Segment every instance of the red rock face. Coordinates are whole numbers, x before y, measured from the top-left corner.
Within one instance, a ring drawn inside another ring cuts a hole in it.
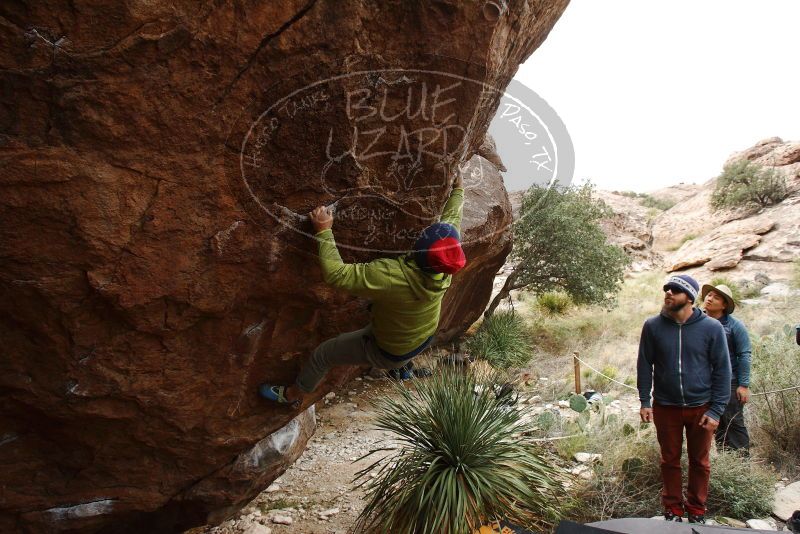
[[[325,338],[363,326],[369,318],[363,301],[327,287],[321,279],[305,214],[317,205],[337,203],[336,233],[345,261],[363,261],[405,249],[442,206],[458,164],[468,161],[480,144],[500,95],[491,88],[504,88],[520,64],[544,39],[568,2],[376,2],[315,0],[271,2],[130,2],[110,4],[5,1],[0,8],[0,159],[0,517],[0,531],[173,531],[221,518],[253,497],[295,459],[313,431],[313,413],[300,416],[260,401],[254,391],[260,381],[289,382],[303,357]],[[488,298],[492,277],[508,251],[507,237],[465,249],[472,267],[456,278],[443,311],[442,340],[466,327]],[[471,228],[496,226],[511,215],[497,180],[467,196],[467,211],[479,193],[498,201],[483,205]],[[353,370],[335,371],[317,392],[321,396]]]

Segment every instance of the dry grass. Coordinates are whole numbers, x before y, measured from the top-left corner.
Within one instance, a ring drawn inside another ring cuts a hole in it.
[[[800,390],[791,390],[768,395],[755,395],[749,409],[751,434],[761,457],[766,458],[786,476],[793,478],[800,474],[800,466],[797,461],[800,454]],[[754,392],[767,391],[774,391],[798,385],[800,381],[800,348],[795,344],[793,328],[786,324],[783,329],[753,341],[753,359],[752,388]]]
[[[792,285],[796,288],[800,289],[800,258],[798,258],[793,261]]]
[[[800,300],[795,297],[774,297],[762,304],[744,305],[738,306],[734,313],[737,318],[742,320],[752,336],[772,335],[786,324],[796,324],[800,315]]]
[[[573,492],[580,503],[570,511],[573,518],[584,522],[621,517],[647,517],[658,514],[661,509],[659,498],[662,483],[659,466],[660,456],[653,425],[638,427],[619,422],[596,428],[589,433],[578,436],[572,444],[567,439],[557,445],[558,452],[565,458],[577,451],[600,453],[602,460],[593,467],[593,479],[581,482]],[[708,504],[710,516],[723,515],[743,520],[768,515],[771,510],[775,482],[778,478],[773,471],[758,461],[744,461],[734,453],[712,453],[712,478]],[[687,473],[686,452],[682,454],[683,472]]]
[[[583,359],[599,369],[615,369],[617,380],[630,382],[634,381],[639,338],[644,320],[658,312],[661,306],[662,286],[666,274],[658,272],[628,277],[618,297],[618,306],[610,311],[596,306],[574,307],[562,315],[552,316],[542,313],[527,299],[515,306],[531,326],[534,342],[534,358],[529,370],[534,375],[549,377],[553,381],[569,382],[572,378],[572,353],[577,350]],[[565,389],[551,383],[550,389],[559,391]],[[590,378],[590,384],[596,379]]]

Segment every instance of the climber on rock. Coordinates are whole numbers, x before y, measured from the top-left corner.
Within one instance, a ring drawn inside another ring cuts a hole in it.
[[[304,404],[305,396],[313,392],[332,366],[354,365],[391,369],[401,368],[430,345],[438,326],[442,299],[452,280],[452,275],[464,267],[466,259],[459,240],[464,198],[463,179],[458,175],[439,221],[425,228],[416,241],[412,251],[398,258],[380,258],[367,263],[343,263],[332,233],[333,215],[321,205],[308,214],[315,231],[324,280],[331,285],[372,300],[370,323],[362,329],[341,334],[318,345],[303,364],[295,382],[289,386],[264,383],[259,386],[259,394],[264,398],[298,408]]]

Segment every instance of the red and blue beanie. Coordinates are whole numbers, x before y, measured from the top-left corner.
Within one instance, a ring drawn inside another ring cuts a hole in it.
[[[454,274],[466,265],[466,259],[461,245],[459,232],[454,225],[442,222],[437,222],[424,229],[414,245],[413,257],[418,266],[425,272]]]

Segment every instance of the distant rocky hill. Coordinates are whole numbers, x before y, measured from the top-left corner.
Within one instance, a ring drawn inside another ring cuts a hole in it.
[[[666,271],[685,271],[703,278],[717,276],[722,272],[733,280],[749,280],[759,273],[765,273],[774,280],[786,279],[791,276],[791,261],[800,256],[800,142],[785,142],[776,137],[761,141],[749,149],[733,154],[726,163],[739,159],[745,159],[774,169],[785,176],[790,195],[779,204],[751,213],[735,210],[715,211],[709,205],[715,182],[714,178],[696,188],[690,196],[656,218],[653,225],[654,249],[664,253]]]
[[[777,136],[759,142],[749,149],[732,154],[726,163],[741,158],[775,169],[785,176],[790,196],[778,204],[753,213],[736,210],[715,211],[709,206],[716,179],[712,178],[702,185],[680,184],[637,196],[624,192],[597,191],[598,196],[612,208],[614,215],[602,223],[610,242],[623,247],[633,258],[631,270],[638,271],[662,268],[669,272],[686,272],[704,281],[721,275],[739,281],[751,281],[759,274],[765,274],[772,280],[785,280],[791,277],[793,260],[800,257],[800,141],[785,142]],[[522,192],[509,194],[515,218],[521,205]],[[662,205],[666,210],[659,209],[653,205]]]
[[[602,221],[602,226],[608,237],[609,242],[623,248],[631,258],[632,262],[629,269],[634,272],[646,271],[660,268],[663,264],[663,256],[653,248],[652,221],[658,210],[644,205],[641,198],[637,198],[616,192],[599,190],[596,195],[601,199],[613,210],[613,216]]]

